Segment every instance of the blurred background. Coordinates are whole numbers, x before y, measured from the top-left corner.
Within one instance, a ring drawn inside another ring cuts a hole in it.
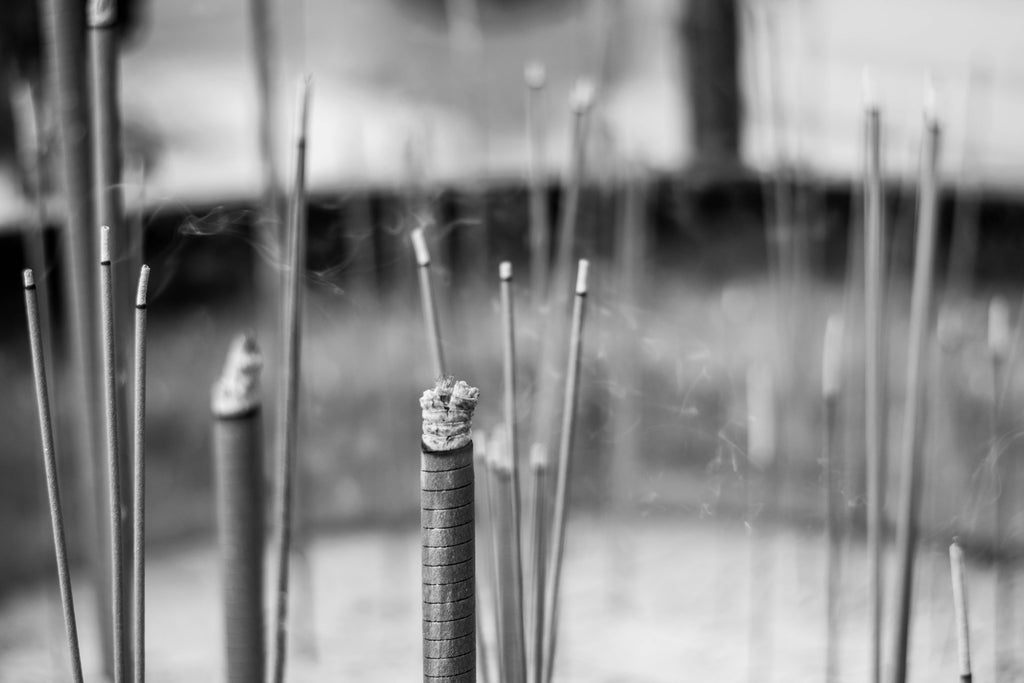
[[[295,92],[305,74],[313,76],[299,457],[298,681],[343,672],[378,681],[418,676],[416,580],[418,395],[431,383],[409,231],[427,228],[450,371],[482,389],[476,426],[490,431],[502,420],[497,263],[511,259],[516,269],[522,444],[544,419],[539,365],[546,320],[564,318],[531,274],[551,268],[553,249],[539,254],[530,238],[529,168],[542,185],[551,246],[556,243],[573,136],[569,91],[581,77],[595,84],[573,255],[593,262],[576,439],[564,662],[566,680],[615,681],[742,680],[748,671],[724,643],[743,649],[754,593],[745,589],[753,529],[774,539],[774,644],[765,645],[775,676],[809,680],[820,670],[824,504],[820,357],[826,317],[844,316],[844,379],[838,436],[846,573],[844,674],[863,673],[864,380],[863,121],[866,100],[883,110],[889,273],[889,490],[896,491],[922,108],[930,78],[943,128],[935,329],[929,359],[922,599],[932,617],[914,633],[920,681],[953,666],[943,556],[950,536],[960,534],[986,579],[990,561],[1017,555],[1024,525],[1015,502],[1005,538],[992,536],[996,499],[1021,483],[994,463],[1019,457],[1024,380],[1018,367],[1024,208],[1024,46],[1018,37],[1024,6],[1010,0],[363,0],[184,0],[123,3],[120,33],[121,190],[125,216],[116,261],[151,265],[147,538],[153,577],[153,680],[207,680],[219,672],[209,395],[233,335],[256,329],[267,360],[264,427],[272,445],[281,204],[290,162]],[[0,680],[53,680],[62,670],[52,551],[18,270],[41,254],[52,322],[58,451],[88,670],[102,671],[93,582],[100,571],[90,521],[100,489],[74,415],[87,413],[71,388],[75,337],[68,317],[66,229],[74,218],[58,171],[57,111],[41,38],[43,14],[34,0],[8,0],[0,13],[0,254],[4,401],[0,428]],[[993,382],[985,314],[994,295],[1008,300],[1016,327],[1010,363]],[[750,498],[747,435],[751,422],[772,422],[775,440],[763,499]],[[544,153],[530,158],[523,67],[540,62],[548,77],[533,110]],[[769,415],[750,404],[749,368],[769,368]],[[993,385],[1002,401],[992,430]]]

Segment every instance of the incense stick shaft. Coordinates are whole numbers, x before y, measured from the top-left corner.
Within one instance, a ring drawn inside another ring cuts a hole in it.
[[[966,580],[963,553],[958,543],[954,542],[949,551],[958,653],[959,672],[962,681],[970,681],[972,676],[970,649],[970,636],[968,614],[968,604]]]
[[[61,600],[73,680],[77,683],[83,682],[83,677],[66,544],[49,402],[45,365],[34,282],[31,278],[31,271],[26,271],[25,304],[27,317],[45,473]]]
[[[542,81],[534,83],[527,83],[526,112],[530,230],[531,282],[535,304],[539,305],[545,299],[547,292],[547,279],[550,256],[550,220],[543,173],[545,161],[544,131],[541,118]]]
[[[532,575],[531,600],[530,683],[541,683],[543,677],[544,641],[544,616],[546,573],[548,564],[548,540],[547,531],[549,524],[547,498],[547,463],[542,461],[531,462],[531,469],[533,498],[531,545]]]
[[[147,325],[146,294],[149,272],[148,266],[143,265],[140,274],[136,301],[134,351],[134,381],[133,402],[134,408],[133,479],[133,629],[134,679],[136,683],[142,683],[145,678],[145,409],[146,387],[146,331]]]
[[[430,349],[435,379],[446,375],[442,346],[442,339],[435,298],[430,271],[430,258],[422,229],[412,230],[411,237],[417,257],[419,285],[427,339]]]
[[[825,679],[827,683],[837,680],[838,672],[838,631],[839,621],[838,606],[839,592],[840,548],[839,519],[836,496],[836,466],[834,444],[837,429],[838,403],[836,395],[825,397],[824,481],[825,487],[827,560],[826,575],[826,623],[827,631],[826,674]]]

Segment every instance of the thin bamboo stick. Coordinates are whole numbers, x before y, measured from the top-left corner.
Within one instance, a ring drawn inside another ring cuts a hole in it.
[[[134,411],[133,438],[134,444],[133,518],[133,630],[134,676],[135,683],[142,683],[145,679],[145,428],[147,295],[150,267],[142,264],[138,281],[136,301],[134,349],[134,388],[133,397]]]
[[[442,338],[430,271],[430,255],[422,229],[418,228],[411,231],[410,235],[414,249],[418,267],[418,272],[422,306],[427,337],[433,363],[435,378],[441,378],[446,376],[442,345]]]
[[[492,521],[490,515],[490,492],[487,456],[488,442],[487,433],[480,429],[473,429],[473,453],[475,497],[474,508],[476,541],[478,547],[491,548],[491,552],[480,553],[477,558],[476,578],[477,622],[476,626],[477,642],[478,670],[483,683],[500,679],[500,651],[494,652],[490,648],[488,639],[491,633],[497,634],[498,629],[497,614],[497,588],[495,576]]]
[[[530,545],[531,551],[529,555],[531,563],[530,638],[529,642],[530,656],[529,679],[531,683],[540,683],[543,679],[543,655],[545,639],[544,622],[544,607],[546,600],[546,569],[548,565],[548,538],[547,531],[551,522],[548,517],[550,506],[548,502],[548,476],[549,464],[546,450],[543,445],[538,443],[531,447],[530,462],[532,504]]]
[[[937,168],[940,126],[929,106],[925,116],[925,128],[922,146],[921,171],[918,205],[918,221],[909,333],[904,426],[901,444],[901,473],[897,527],[897,577],[892,634],[892,683],[905,683],[907,675],[915,553],[917,543],[921,480],[921,433],[923,425],[921,402],[925,381],[923,371],[929,338],[936,236],[938,183]]]
[[[531,62],[524,68],[524,78],[526,89],[527,171],[528,175],[531,272],[531,285],[535,309],[540,306],[547,298],[548,276],[550,264],[550,220],[545,178],[546,156],[546,139],[543,121],[543,92],[547,79],[545,65],[540,62]]]
[[[234,341],[228,353],[223,372],[213,388],[211,406],[214,419],[213,436],[217,512],[224,607],[226,680],[232,683],[263,682],[265,674],[263,571],[264,531],[263,514],[262,400],[260,396],[261,354],[253,336],[241,335]]]
[[[868,600],[869,646],[868,662],[871,683],[881,683],[881,650],[883,587],[882,583],[884,487],[886,461],[887,399],[885,368],[885,300],[886,270],[884,210],[881,157],[881,115],[869,92],[865,123],[865,151],[866,157],[864,190],[865,276],[865,421],[867,497]],[[870,91],[870,84],[865,76],[865,89]]]
[[[1013,483],[1016,479],[1014,458],[1005,456],[1000,446],[1001,402],[1001,390],[1005,382],[1004,372],[1008,362],[1011,336],[1008,304],[1000,297],[994,297],[990,302],[988,313],[988,346],[991,365],[992,395],[989,404],[989,459],[996,477],[997,485],[993,533],[996,552],[994,601],[993,648],[996,676],[1002,669],[1001,659],[1004,653],[1012,651],[1014,620],[1014,603],[1013,564],[1005,554],[1009,547],[1007,529],[1014,507],[1015,494]]]
[[[571,471],[571,458],[573,445],[585,306],[587,292],[589,263],[586,259],[580,259],[578,266],[565,387],[552,525],[551,554],[546,581],[544,617],[544,682],[549,683],[552,679],[557,640],[556,630],[558,617],[560,581],[564,554],[568,496],[568,484]]]
[[[27,317],[44,463],[51,521],[65,629],[73,680],[77,683],[83,682],[83,677],[70,573],[68,564],[64,525],[47,384],[46,369],[33,273],[29,268],[23,272],[26,313]]]
[[[840,589],[841,535],[837,496],[838,462],[835,456],[834,446],[837,441],[840,391],[842,382],[842,320],[838,315],[829,316],[826,327],[823,353],[822,390],[825,418],[824,454],[823,458],[826,516],[826,551],[827,555],[826,580],[826,658],[825,677],[826,683],[836,682],[838,675],[839,623],[838,601]]]
[[[306,237],[306,157],[311,81],[307,78],[300,84],[298,112],[296,122],[296,149],[293,184],[289,200],[288,233],[289,244],[284,296],[283,324],[284,328],[282,353],[284,374],[280,387],[277,439],[277,456],[274,482],[276,507],[274,520],[278,537],[275,560],[277,574],[274,594],[273,635],[271,646],[271,682],[278,683],[284,682],[288,644],[288,622],[290,563],[292,532],[294,475],[297,443],[299,387],[301,368],[302,296],[301,275],[304,269]]]
[[[508,547],[503,541],[503,535],[508,533],[507,509],[505,503],[502,467],[500,451],[505,447],[503,430],[499,427],[492,433],[490,442],[485,446],[484,476],[486,495],[486,512],[488,519],[488,538],[491,556],[490,577],[494,607],[498,674],[497,679],[504,682],[509,676],[513,652],[509,646],[511,637],[509,600],[510,586],[508,582]]]
[[[117,400],[116,354],[111,257],[111,235],[109,226],[103,226],[101,230],[100,253],[102,330],[103,337],[104,409],[107,452],[107,462],[109,518],[111,545],[111,593],[114,681],[120,683],[125,680],[127,660],[126,654],[127,644],[125,628],[123,547],[122,530],[120,453]]]
[[[968,597],[963,552],[955,538],[949,549],[952,586],[958,654],[959,673],[961,683],[971,683],[972,677],[968,604]]]

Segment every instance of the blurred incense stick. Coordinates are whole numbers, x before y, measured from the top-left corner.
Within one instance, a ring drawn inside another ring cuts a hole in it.
[[[993,535],[996,550],[993,639],[996,673],[1002,671],[1002,658],[1004,653],[1013,652],[1015,603],[1013,574],[1014,568],[1009,553],[1011,542],[1008,529],[1015,506],[1014,483],[1016,479],[1015,458],[1006,456],[1000,443],[1002,403],[1002,388],[1007,382],[1007,365],[1010,353],[1011,333],[1008,303],[1000,297],[994,297],[990,302],[988,313],[988,347],[991,365],[991,397],[989,403],[989,450],[988,457],[997,481]]]
[[[44,351],[41,335],[33,272],[27,269],[24,273],[25,300],[42,447],[50,514],[66,637],[73,679],[77,683],[82,683],[83,677],[70,573],[68,564],[64,522],[61,501],[48,392]]]
[[[938,172],[937,168],[940,126],[929,107],[926,111],[922,145],[915,261],[912,291],[903,430],[901,445],[901,472],[896,542],[898,551],[894,616],[892,627],[892,683],[905,683],[907,673],[915,555],[918,533],[918,521],[921,491],[921,434],[923,426],[922,396],[925,388],[924,365],[930,337],[933,278],[937,224]]]
[[[546,139],[543,118],[543,95],[547,78],[544,63],[531,62],[524,68],[524,79],[526,87],[526,108],[527,162],[529,201],[529,230],[531,265],[531,285],[534,307],[538,307],[546,300],[550,262],[550,220],[546,186]]]
[[[579,379],[585,304],[588,287],[589,262],[582,258],[578,264],[574,303],[572,317],[558,458],[558,466],[551,526],[551,553],[545,586],[544,629],[544,683],[551,683],[556,652],[560,581],[565,547],[565,535],[568,510],[568,486],[570,475]]]
[[[134,412],[133,435],[133,612],[134,683],[142,683],[145,679],[145,429],[147,294],[150,269],[147,265],[142,265],[138,281],[136,299],[134,350],[134,381],[133,402]]]
[[[446,376],[442,347],[442,339],[430,272],[430,256],[422,229],[418,228],[411,231],[410,235],[413,245],[417,262],[422,306],[427,337],[431,353],[435,378],[440,378]]]
[[[278,683],[284,682],[288,645],[289,565],[291,551],[294,477],[299,417],[298,405],[301,368],[302,314],[302,275],[304,271],[306,243],[306,178],[307,136],[311,90],[311,80],[307,78],[300,84],[296,131],[293,185],[289,199],[288,226],[288,263],[285,282],[282,339],[283,376],[280,385],[277,437],[276,470],[274,480],[276,510],[274,519],[278,540],[275,559],[276,569],[276,588],[274,592],[273,633],[271,644],[271,682]]]
[[[972,677],[968,604],[968,596],[963,551],[955,538],[949,549],[949,555],[950,563],[958,654],[959,672],[961,683],[971,683]]]
[[[550,523],[548,516],[550,511],[548,478],[549,462],[543,444],[535,443],[531,448],[529,464],[530,469],[532,500],[530,544],[529,556],[531,566],[530,607],[529,617],[530,635],[528,646],[530,656],[528,678],[531,683],[539,683],[543,680],[544,624],[546,569],[548,565],[548,530]]]
[[[825,430],[823,444],[823,460],[826,518],[826,658],[825,677],[826,683],[832,683],[838,679],[839,619],[838,608],[841,561],[841,537],[837,495],[839,490],[838,482],[839,474],[838,469],[839,461],[835,456],[838,431],[839,403],[842,379],[842,318],[833,314],[827,321],[823,348],[822,389],[825,418]]]

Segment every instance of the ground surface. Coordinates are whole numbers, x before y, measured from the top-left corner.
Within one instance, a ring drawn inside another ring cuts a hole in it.
[[[757,583],[751,586],[751,536],[740,522],[638,516],[621,523],[591,516],[571,525],[565,579],[563,625],[556,679],[561,682],[644,683],[690,681],[823,681],[824,649],[823,547],[820,531],[755,529],[753,537],[766,541],[756,553]],[[297,606],[297,629],[304,644],[293,649],[290,678],[294,683],[331,680],[414,681],[420,676],[418,535],[413,531],[355,531],[317,539],[310,553],[314,600]],[[148,681],[212,681],[221,678],[221,641],[216,554],[211,543],[202,543],[152,556],[149,563]],[[62,680],[65,674],[54,586],[40,585],[0,604],[0,680],[11,683]],[[923,550],[919,567],[911,681],[954,680],[957,675],[945,546]],[[841,681],[865,681],[866,630],[862,544],[847,545],[843,584]],[[969,562],[977,679],[991,680],[991,570]],[[94,634],[83,625],[82,637],[89,680],[97,680]],[[90,625],[91,601],[81,585],[77,597],[82,624]],[[751,633],[760,634],[755,649],[758,667],[748,679],[748,644]],[[316,624],[312,639],[302,624]]]

